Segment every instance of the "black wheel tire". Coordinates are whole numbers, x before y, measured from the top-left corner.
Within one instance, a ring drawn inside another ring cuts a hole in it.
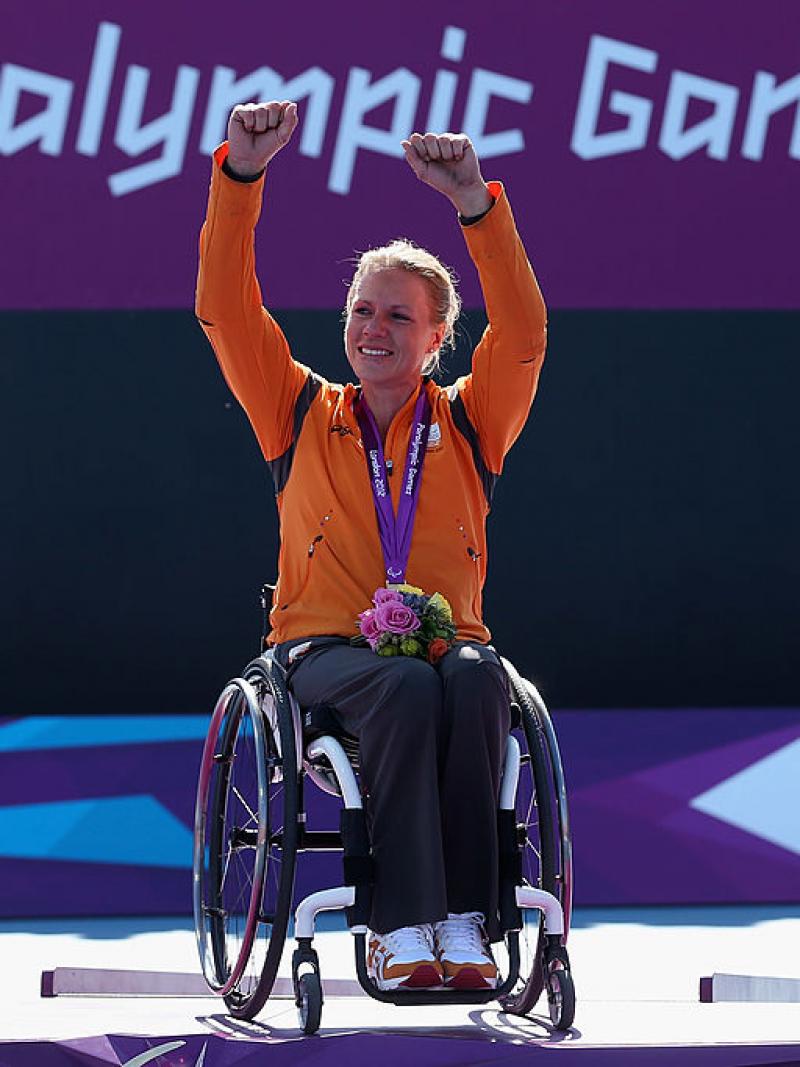
[[[252,1019],[263,1006],[274,983],[285,940],[292,904],[297,844],[299,791],[294,721],[281,670],[266,655],[248,666],[244,678],[235,679],[224,689],[216,705],[203,756],[195,815],[194,892],[195,923],[202,967],[211,988],[224,995],[226,1005],[234,1017]]]
[[[262,907],[264,919],[260,921],[256,939],[263,961],[253,959],[249,981],[245,988],[244,980],[224,998],[229,1011],[236,1018],[252,1020],[266,1003],[277,975],[292,909],[297,848],[299,788],[296,736],[290,701],[282,669],[269,658],[260,657],[246,667],[244,676],[257,690],[265,720],[265,732],[268,743],[267,757],[270,770],[268,825],[264,834],[267,846]],[[273,811],[277,811],[281,826],[273,825]],[[273,838],[276,831],[281,833],[279,845]]]
[[[568,807],[566,782],[556,733],[551,717],[539,693],[530,682],[524,681],[531,702],[534,707],[548,754],[556,817],[558,868],[556,874],[558,886],[558,898],[562,907],[564,919],[564,932],[561,944],[566,945],[571,923],[573,888],[573,872],[571,827]]]
[[[305,1035],[312,1035],[317,1033],[321,1024],[322,1002],[322,992],[320,974],[315,971],[308,971],[299,976],[296,982],[296,992],[298,1003],[298,1015],[301,1029]]]
[[[557,968],[550,971],[547,977],[547,993],[549,1013],[552,1025],[559,1031],[569,1030],[574,1021],[576,1002],[574,983],[570,972],[562,968]]]
[[[542,721],[547,712],[541,698],[534,700],[528,685],[505,660],[514,698],[520,709],[521,727],[530,761],[522,764],[517,799],[517,821],[527,826],[527,838],[522,857],[524,883],[547,891],[565,905],[565,887],[571,886],[571,877],[564,879],[565,864],[571,860],[563,851],[560,831],[558,806],[548,736],[552,731],[551,724]],[[523,913],[523,929],[520,933],[520,977],[515,987],[499,1001],[503,1009],[511,1014],[526,1015],[532,1011],[545,988],[544,957],[545,938],[542,918],[528,912],[527,919]]]
[[[265,853],[245,845],[244,835],[253,836],[262,823],[267,823],[266,748],[262,719],[253,690],[239,678],[231,680],[217,701],[203,752],[195,814],[193,890],[196,933],[203,972],[211,988],[220,993],[228,991],[250,958],[249,934],[254,931],[252,898],[260,899],[263,884]],[[245,879],[246,888],[231,896],[231,881]],[[234,867],[234,878],[227,878],[228,867]]]

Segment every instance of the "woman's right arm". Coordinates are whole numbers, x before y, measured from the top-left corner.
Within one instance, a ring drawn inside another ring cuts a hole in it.
[[[215,152],[207,215],[200,237],[200,259],[195,312],[216,354],[227,383],[247,413],[268,461],[282,454],[291,445],[294,402],[310,372],[292,359],[288,344],[279,326],[262,306],[261,292],[255,273],[254,230],[260,214],[264,183],[263,173],[269,160],[288,142],[298,121],[294,103],[270,103],[235,107],[229,120],[228,141]]]

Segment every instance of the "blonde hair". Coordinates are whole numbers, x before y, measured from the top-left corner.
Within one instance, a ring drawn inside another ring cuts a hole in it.
[[[377,248],[370,249],[362,253],[356,262],[356,269],[349,286],[345,310],[346,317],[350,314],[359,282],[368,272],[398,269],[419,276],[426,285],[433,322],[444,325],[444,335],[441,344],[422,367],[423,374],[438,373],[441,350],[449,345],[454,346],[454,330],[461,308],[461,301],[456,289],[456,278],[453,272],[431,253],[407,240],[399,239]]]

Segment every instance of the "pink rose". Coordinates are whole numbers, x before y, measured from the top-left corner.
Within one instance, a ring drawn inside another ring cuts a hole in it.
[[[370,647],[374,649],[381,635],[381,630],[375,618],[375,609],[368,609],[358,615],[360,631],[367,640],[370,645]]]
[[[377,625],[380,630],[400,635],[404,635],[414,632],[419,628],[420,622],[418,617],[413,610],[400,600],[399,602],[387,600],[379,604],[374,610],[374,618]]]
[[[383,603],[402,603],[402,596],[400,592],[396,590],[391,590],[380,586],[375,592],[373,598],[373,602],[376,608]]]

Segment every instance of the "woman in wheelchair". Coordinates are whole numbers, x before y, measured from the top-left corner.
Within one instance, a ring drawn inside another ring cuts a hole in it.
[[[374,871],[368,961],[377,988],[493,989],[499,977],[490,945],[502,936],[498,921],[498,792],[509,727],[509,680],[482,617],[481,599],[486,570],[486,523],[493,486],[531,408],[545,349],[546,309],[500,182],[484,182],[473,145],[464,134],[415,133],[402,143],[406,163],[417,178],[450,201],[480,280],[489,323],[473,354],[471,373],[444,388],[433,380],[442,350],[451,342],[460,304],[450,273],[435,256],[403,240],[363,253],[347,293],[344,334],[345,354],[359,385],[330,383],[293,358],[282,331],[263,306],[254,266],[254,230],[260,214],[267,166],[288,143],[299,121],[295,103],[240,104],[231,112],[227,141],[215,152],[207,219],[202,232],[196,311],[229,385],[249,417],[275,482],[281,529],[279,576],[271,609],[269,642],[301,707],[326,706],[344,731],[358,739],[361,787],[366,797]],[[308,207],[297,207],[309,225],[325,225]],[[302,280],[302,253],[298,248],[296,272]]]

